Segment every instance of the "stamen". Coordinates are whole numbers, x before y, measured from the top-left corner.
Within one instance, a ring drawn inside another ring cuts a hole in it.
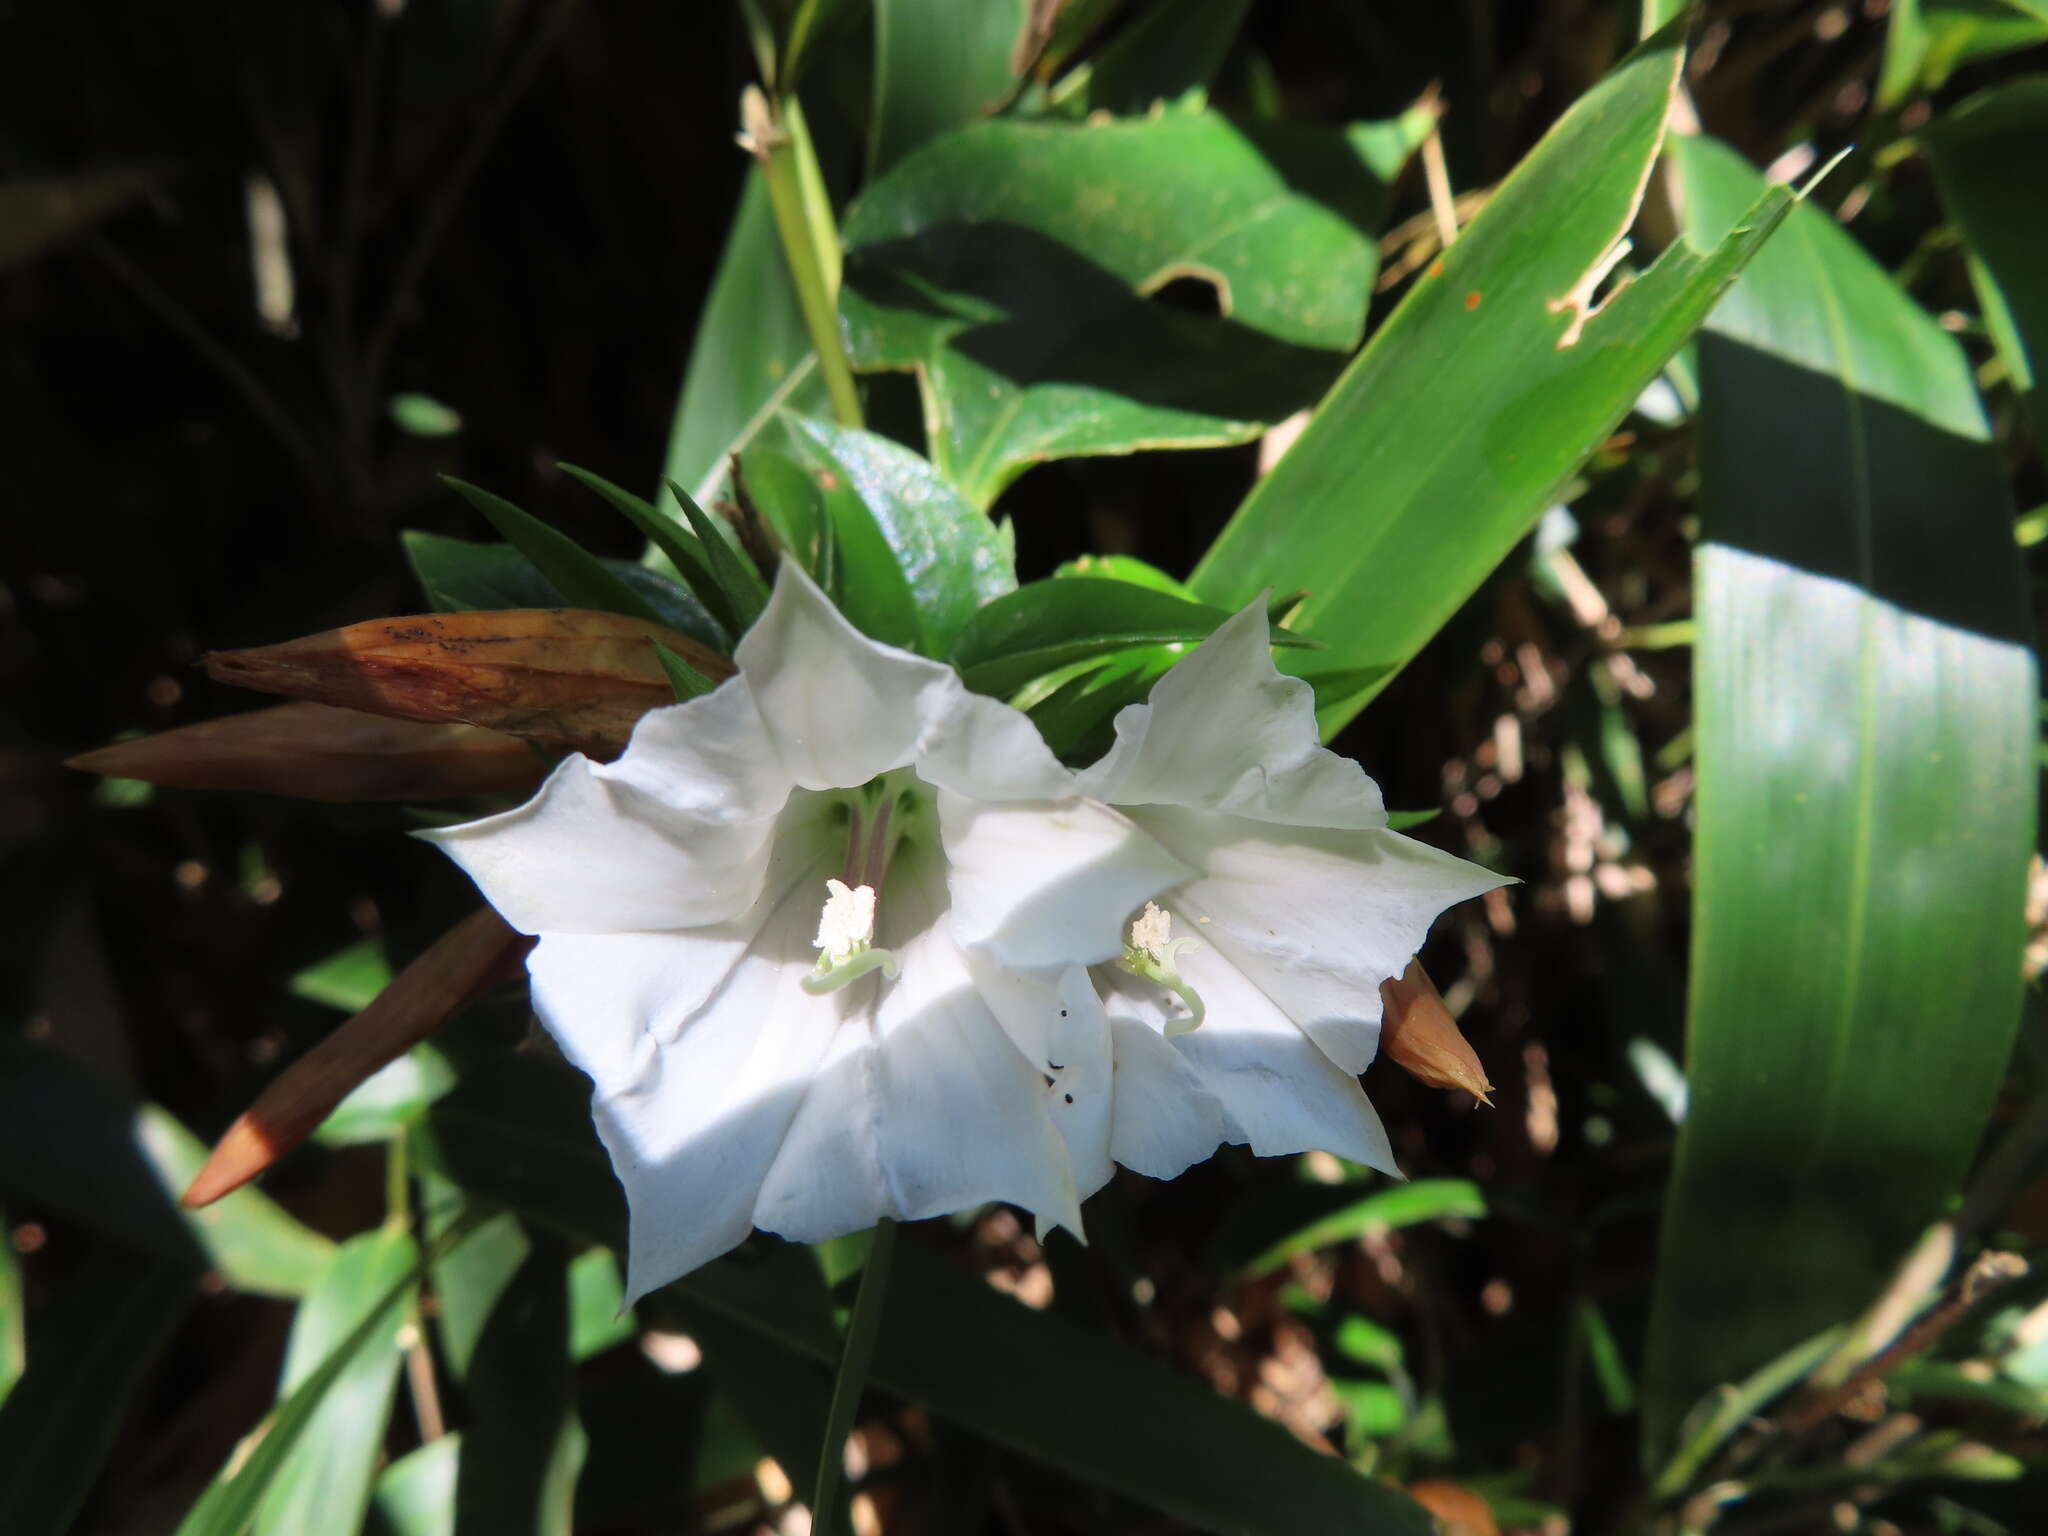
[[[899,974],[899,962],[894,952],[873,946],[877,893],[875,887],[864,883],[853,887],[838,879],[827,880],[828,898],[822,910],[814,946],[822,952],[814,972],[799,983],[806,992],[816,996],[830,993],[879,968],[891,980]]]
[[[1197,940],[1170,938],[1170,915],[1150,901],[1133,921],[1125,951],[1117,963],[1128,972],[1158,984],[1176,996],[1189,1011],[1188,1018],[1167,1020],[1164,1031],[1168,1038],[1193,1031],[1203,1023],[1206,1011],[1202,998],[1180,974],[1174,962],[1180,953],[1202,948]]]

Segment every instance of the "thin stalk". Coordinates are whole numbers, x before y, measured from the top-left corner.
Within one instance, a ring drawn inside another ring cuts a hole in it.
[[[811,1506],[814,1531],[827,1535],[838,1528],[836,1507],[847,1439],[851,1431],[867,1379],[885,1299],[898,1223],[885,1217],[877,1223],[845,1335],[822,1444]]]
[[[813,227],[820,219],[813,200],[805,198],[805,178],[798,139],[775,118],[764,93],[750,86],[742,97],[742,145],[755,155],[766,179],[778,234],[836,418],[841,426],[861,427],[864,423],[852,371],[839,333],[835,285],[819,251],[828,239],[836,251],[837,231]]]

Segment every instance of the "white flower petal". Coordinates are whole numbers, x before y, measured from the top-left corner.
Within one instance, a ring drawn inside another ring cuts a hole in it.
[[[1249,979],[1214,949],[1185,951],[1179,958],[1180,971],[1208,1003],[1208,1020],[1199,1028],[1169,1041],[1212,1095],[1254,1153],[1263,1156],[1320,1149],[1391,1173],[1398,1173],[1387,1137],[1357,1078],[1338,1066]]]
[[[783,769],[797,784],[810,789],[851,788],[909,762],[928,725],[962,689],[957,675],[950,667],[870,640],[851,625],[793,560],[784,560],[767,608],[735,649],[735,660],[751,687]]]
[[[1148,1177],[1167,1179],[1208,1158],[1223,1142],[1242,1142],[1248,1139],[1204,1082],[1177,1042],[1166,1039],[1155,1026],[1119,1014],[1109,1019],[1115,1064],[1116,1097],[1110,1152],[1116,1162]]]
[[[462,825],[420,833],[460,864],[507,922],[524,933],[597,933],[671,929],[724,920],[746,909],[758,896],[776,820],[772,814],[741,821],[711,822],[657,801],[637,786],[578,756],[563,760],[532,799],[515,809]]]
[[[948,929],[943,863],[934,851],[905,846],[891,870],[876,936],[899,955],[902,974],[892,983],[863,980],[846,989],[872,1017],[847,1024],[810,1087],[760,1193],[755,1223],[792,1239],[807,1242],[862,1229],[884,1215],[909,1221],[1002,1200],[1080,1232],[1078,1201],[1063,1144],[1045,1109],[1042,1077],[1014,1047],[974,988],[968,962]]]
[[[1172,892],[1177,932],[1215,946],[1350,1074],[1363,1071],[1376,1050],[1381,1012],[1379,983],[1401,973],[1443,908],[1509,882],[1482,868],[1393,832],[1299,828],[1173,807],[1135,807],[1131,816],[1173,853],[1203,873]],[[1204,992],[1213,1017],[1219,1005]]]
[[[599,1080],[592,1108],[631,1210],[627,1292],[630,1301],[730,1249],[751,1229],[756,1198],[820,1063],[842,1025],[842,998],[809,996],[798,984],[812,966],[816,903],[797,885],[764,912],[757,931],[741,946],[730,932],[714,938],[691,934],[633,935],[545,940],[536,953],[535,1008],[565,1050]],[[635,1035],[652,1039],[653,1050],[633,1044]]]
[[[926,696],[927,704],[935,707],[915,751],[915,766],[920,777],[941,788],[982,800],[1058,800],[1077,794],[1077,777],[1058,762],[1030,717],[1002,702],[968,692],[955,676],[949,687]]]
[[[986,947],[1001,964],[1027,970],[1100,962],[1122,953],[1125,921],[1143,902],[1197,873],[1115,810],[1090,800],[1012,804],[988,803],[941,791],[938,800],[942,836],[950,869],[953,932],[963,945]]]
[[[1271,660],[1268,623],[1263,602],[1253,602],[1224,624],[1157,681],[1146,704],[1128,706],[1116,716],[1116,742],[1104,759],[1081,774],[1083,792],[1117,805],[1169,804],[1199,807],[1283,824],[1354,828],[1383,828],[1388,820],[1378,788],[1357,764],[1320,747],[1309,684],[1278,672]]]
[[[783,771],[749,679],[736,675],[704,697],[650,711],[637,722],[626,750],[617,761],[596,770],[600,777],[634,786],[660,804],[713,823],[744,822],[777,812],[795,784]]]

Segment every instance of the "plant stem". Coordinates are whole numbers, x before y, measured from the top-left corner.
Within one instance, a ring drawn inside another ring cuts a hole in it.
[[[898,1223],[885,1217],[877,1223],[846,1331],[823,1438],[811,1507],[814,1531],[826,1536],[837,1529],[836,1510],[845,1445],[855,1419],[871,1363],[893,1257]]]
[[[804,159],[809,150],[808,136],[800,136],[801,117],[793,116],[796,134],[775,116],[764,93],[752,86],[742,95],[742,144],[754,154],[766,179],[777,230],[838,424],[860,428],[863,418],[851,368],[838,329],[835,258],[829,265],[821,253],[829,250],[836,259],[838,237],[817,197],[805,197],[806,185],[820,186],[814,167],[806,174]]]

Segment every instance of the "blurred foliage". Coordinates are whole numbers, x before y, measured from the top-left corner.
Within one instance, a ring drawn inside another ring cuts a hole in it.
[[[905,1232],[860,1425],[851,1528],[892,1532],[1413,1531],[1474,1502],[1506,1531],[2031,1531],[2048,1507],[2048,1279],[2023,1271],[2048,1240],[2048,1041],[2032,983],[2048,959],[2037,819],[2036,545],[2047,494],[2038,388],[2048,253],[2048,14],[2036,0],[1477,0],[1459,7],[1275,0],[583,0],[335,0],[309,7],[45,2],[0,7],[0,369],[10,494],[0,529],[0,1209],[0,1531],[435,1533],[794,1530],[823,1439],[854,1248],[817,1255],[764,1238],[619,1314],[622,1201],[590,1129],[585,1093],[504,986],[363,1085],[271,1178],[195,1215],[174,1205],[210,1136],[474,903],[461,877],[404,833],[452,808],[317,804],[70,775],[68,754],[247,708],[197,658],[394,613],[575,601],[725,649],[760,606],[764,538],[801,560],[870,634],[953,661],[1078,754],[1221,614],[1269,588],[1282,664],[1314,681],[1324,723],[1432,840],[1524,882],[1449,915],[1423,956],[1498,1086],[1487,1112],[1375,1067],[1367,1082],[1412,1182],[1386,1187],[1326,1156],[1260,1161],[1233,1147],[1169,1185],[1123,1175],[1091,1203],[1086,1250],[993,1208]]]

